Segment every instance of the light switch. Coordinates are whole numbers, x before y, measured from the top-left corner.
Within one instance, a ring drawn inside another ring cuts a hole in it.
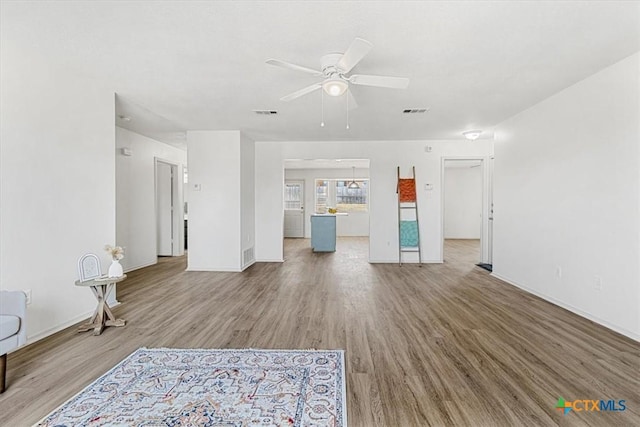
[[[194,191],[201,191],[201,184],[194,184]]]
[[[426,185],[425,183],[425,191],[429,191],[433,190],[433,184],[431,184],[427,183]]]

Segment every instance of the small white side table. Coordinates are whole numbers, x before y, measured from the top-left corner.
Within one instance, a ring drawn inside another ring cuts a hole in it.
[[[74,285],[84,287],[90,287],[98,302],[98,304],[89,322],[80,326],[77,332],[85,332],[93,329],[93,335],[100,335],[106,326],[110,326],[121,327],[125,325],[125,320],[121,319],[116,319],[107,303],[107,298],[114,288],[116,284],[127,278],[126,274],[119,277],[100,277],[82,282],[76,281]]]

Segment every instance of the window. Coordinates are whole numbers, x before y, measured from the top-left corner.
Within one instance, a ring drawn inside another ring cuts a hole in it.
[[[337,208],[338,212],[368,212],[368,193],[369,179],[364,179],[355,180],[359,187],[355,189],[348,187],[352,180],[350,179],[320,179],[316,181],[315,190],[316,212],[321,213],[326,212],[328,208]]]
[[[285,183],[284,206],[285,211],[290,209],[297,210],[301,209],[302,205],[302,194],[301,196],[302,183]]]

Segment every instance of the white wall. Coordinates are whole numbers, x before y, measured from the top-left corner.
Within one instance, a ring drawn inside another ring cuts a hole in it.
[[[260,207],[256,220],[256,257],[258,261],[282,261],[283,211],[283,184],[284,180],[283,159],[314,158],[370,159],[370,262],[397,262],[398,238],[396,179],[396,167],[401,166],[403,176],[409,176],[411,166],[415,165],[417,173],[418,199],[420,206],[420,230],[422,238],[423,260],[427,262],[441,262],[442,221],[441,216],[441,156],[488,156],[492,154],[493,141],[481,140],[471,142],[461,141],[334,141],[310,142],[256,142],[256,206]],[[424,183],[434,184],[434,190],[424,191]],[[433,148],[431,152],[424,152],[427,144]]]
[[[179,189],[175,202],[176,214],[180,216],[180,224],[182,224],[182,169],[186,162],[187,152],[120,127],[116,127],[116,244],[125,247],[125,257],[121,262],[126,272],[157,263],[155,195],[155,159],[159,158],[178,165],[178,175],[176,179],[180,182]],[[184,227],[178,227],[178,241],[184,242]],[[120,152],[123,147],[131,148],[133,156],[125,156]],[[180,249],[179,254],[184,254],[184,244],[179,244]]]
[[[311,238],[311,229],[310,222],[311,214],[315,213],[315,180],[326,178],[346,178],[351,179],[354,173],[354,169],[285,169],[285,179],[300,180],[304,180],[305,184],[304,193],[305,220],[304,233],[306,238]],[[336,216],[336,232],[337,236],[369,236],[369,212],[350,212],[348,216]],[[355,178],[369,178],[369,169],[355,168]]]
[[[242,252],[255,247],[255,146],[255,142],[243,133],[240,134],[240,142],[241,194],[241,231],[240,235]],[[246,261],[242,258],[241,265],[243,269],[247,267],[255,262],[255,253],[253,257],[248,257]]]
[[[114,90],[44,55],[38,46],[42,39],[31,31],[20,16],[14,16],[2,7],[2,47],[0,51],[0,216],[0,290],[32,290],[32,303],[28,308],[27,335],[31,342],[88,317],[97,303],[88,288],[73,286],[78,278],[77,261],[86,252],[96,253],[102,260],[105,273],[109,264],[103,245],[115,243],[115,163]]]
[[[482,170],[481,166],[473,167],[445,167],[445,195],[444,220],[445,224],[444,233],[445,239],[481,239],[482,217]]]
[[[255,245],[255,167],[255,142],[238,131],[188,131],[187,136],[189,172],[188,198],[189,202],[189,231],[188,269],[192,271],[240,271],[248,265],[242,265],[242,251]],[[196,186],[200,186],[200,190],[196,191]]]
[[[241,204],[240,189],[240,131],[188,131],[187,136],[189,175],[189,230],[188,271],[238,271],[240,267]],[[196,192],[196,186],[200,186],[200,190]]]
[[[636,339],[640,339],[640,208],[640,161],[639,98],[640,54],[636,54],[562,91],[499,125],[496,131],[494,185],[494,270],[495,275],[569,309]],[[597,289],[598,277],[602,282],[602,290]]]

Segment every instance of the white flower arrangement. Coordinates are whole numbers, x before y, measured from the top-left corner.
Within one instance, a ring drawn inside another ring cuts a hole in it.
[[[105,247],[104,248],[106,252],[110,254],[113,260],[121,260],[124,256],[124,250],[122,247],[118,246],[105,245]]]

